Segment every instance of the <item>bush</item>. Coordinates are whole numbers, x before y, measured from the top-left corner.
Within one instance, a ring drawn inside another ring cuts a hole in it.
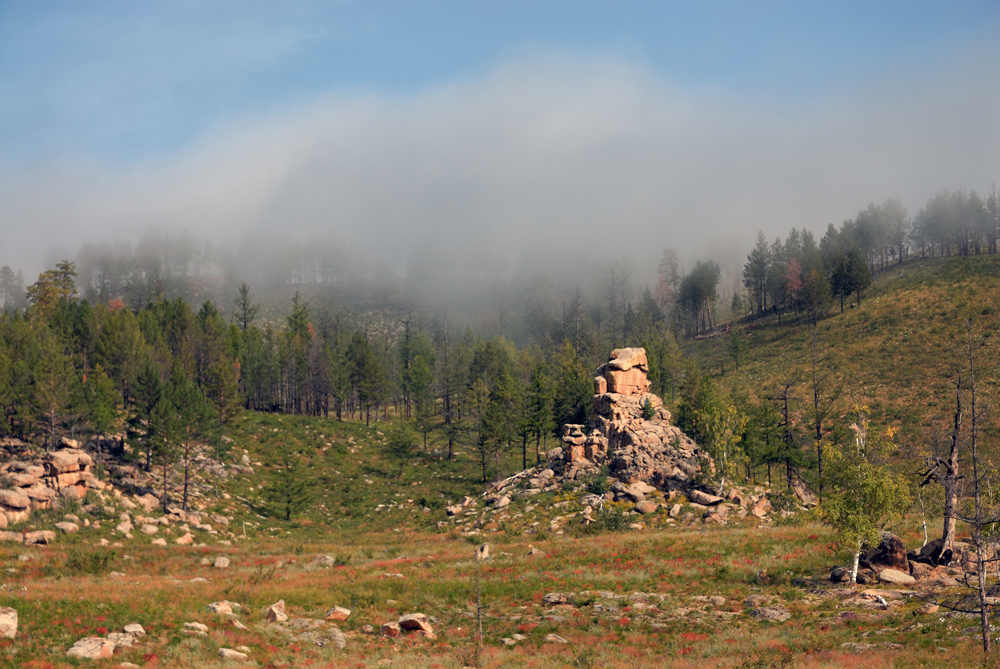
[[[597,519],[599,524],[604,530],[612,532],[618,532],[627,528],[630,523],[630,518],[628,513],[624,510],[613,505],[609,505],[601,511]]]

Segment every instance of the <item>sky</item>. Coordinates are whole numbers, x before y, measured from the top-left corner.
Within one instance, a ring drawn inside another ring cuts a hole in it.
[[[461,257],[472,263],[498,263],[508,270],[619,261],[654,262],[664,247],[676,247],[689,259],[743,256],[759,229],[773,237],[798,226],[820,231],[874,202],[898,196],[912,215],[941,188],[987,190],[1000,173],[1000,2],[634,2],[483,0],[269,2],[214,0],[129,2],[0,0],[0,264],[23,266],[29,276],[86,241],[135,240],[149,230],[185,232],[223,242],[246,238],[285,240],[334,239],[404,266],[415,258]]]

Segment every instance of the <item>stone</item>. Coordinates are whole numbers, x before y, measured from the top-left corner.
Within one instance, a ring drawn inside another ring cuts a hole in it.
[[[283,599],[269,606],[264,608],[262,612],[266,620],[270,622],[280,622],[287,621],[288,617],[286,613],[284,600]]]
[[[4,507],[8,509],[19,510],[27,509],[31,506],[29,497],[21,492],[20,489],[5,489],[0,491],[0,506]]]
[[[675,519],[679,516],[682,508],[681,504],[675,503],[671,508],[669,512],[669,517]]]
[[[830,581],[836,583],[846,583],[851,581],[851,570],[844,567],[838,566],[831,569]]]
[[[390,622],[382,625],[381,628],[380,633],[382,637],[396,638],[402,635],[402,629],[398,622]]]
[[[121,648],[131,648],[133,644],[134,640],[133,636],[127,633],[111,632],[106,635],[107,639],[115,644],[116,649]]]
[[[80,530],[77,524],[70,522],[60,522],[55,524],[55,527],[64,533],[74,533]]]
[[[489,559],[490,555],[489,543],[485,543],[476,548],[475,556],[477,560],[485,560]]]
[[[328,555],[320,555],[315,558],[310,564],[316,567],[327,568],[332,567],[336,565],[336,559]]]
[[[494,509],[500,509],[504,508],[509,505],[511,501],[509,497],[503,496],[496,500],[493,506]]]
[[[753,505],[751,512],[753,516],[760,518],[764,518],[769,510],[771,509],[771,505],[769,499],[763,494]]]
[[[544,557],[545,553],[541,550],[535,547],[531,547],[528,552],[527,555],[531,557]]]
[[[899,585],[911,585],[917,582],[915,579],[907,573],[894,569],[884,569],[878,573],[878,580],[884,583]]]
[[[429,633],[433,633],[433,629],[427,616],[422,613],[414,613],[401,616],[398,620],[399,627],[405,631],[421,631]]]
[[[122,534],[127,534],[131,532],[134,526],[128,520],[124,520],[115,527],[115,531],[116,531]]]
[[[56,536],[54,531],[34,531],[32,532],[26,532],[23,536],[23,540],[26,545],[47,545],[54,541]]]
[[[175,539],[175,543],[179,545],[189,545],[193,543],[194,539],[193,535],[189,532]]]
[[[154,535],[158,533],[158,524],[152,524],[146,523],[141,526],[140,530],[143,534],[150,535]]]
[[[194,622],[185,622],[182,626],[182,631],[186,633],[192,633],[201,636],[207,635],[208,626],[202,623]]]
[[[793,491],[796,496],[806,508],[812,508],[818,505],[819,501],[817,496],[807,488],[804,482],[799,479],[793,483]]]
[[[783,622],[789,619],[791,616],[790,612],[784,607],[780,605],[773,605],[775,606],[760,607],[753,609],[749,612],[750,617],[760,620],[765,620],[775,622]]]
[[[505,637],[501,639],[501,643],[506,646],[515,646],[517,642],[511,638]]]
[[[0,638],[14,639],[16,636],[18,625],[18,616],[15,609],[8,607],[0,607]]]
[[[244,660],[248,659],[248,655],[246,653],[231,649],[225,648],[219,648],[218,654],[221,660]]]
[[[347,620],[351,613],[351,610],[339,606],[335,606],[326,612],[324,618],[325,620],[339,622]]]
[[[108,658],[112,656],[116,645],[111,641],[107,639],[99,637],[87,637],[77,641],[66,653],[67,656],[85,659],[97,659]]]
[[[687,493],[688,498],[692,502],[706,506],[710,506],[719,504],[724,501],[722,497],[712,495],[696,489],[694,489]]]
[[[940,607],[936,604],[932,603],[927,603],[915,610],[914,613],[916,615],[929,615],[933,614],[938,613]]]
[[[549,643],[568,644],[568,640],[558,635],[554,634],[549,634],[544,637],[544,641]]]
[[[650,500],[645,500],[640,502],[635,506],[635,510],[642,514],[651,514],[657,511],[659,504]]]
[[[546,594],[543,598],[543,604],[550,606],[565,604],[568,602],[568,596],[564,593],[556,592],[552,592]]]
[[[246,630],[248,629],[246,625],[245,625],[237,619],[234,618],[230,620],[231,624],[238,629],[242,630]]]
[[[929,565],[911,560],[910,563],[910,575],[914,577],[918,581],[924,580],[932,577],[935,572],[934,568]]]
[[[206,608],[211,612],[218,615],[233,615],[233,609],[231,603],[226,600],[209,603]]]
[[[131,623],[124,626],[123,629],[124,632],[133,636],[134,637],[140,637],[145,636],[146,633],[144,629],[141,624],[135,623]]]
[[[883,532],[878,546],[863,555],[864,561],[877,571],[886,568],[896,570],[906,574],[910,572],[906,546],[901,538],[889,532]]]
[[[217,569],[227,569],[230,565],[230,560],[228,557],[220,556],[214,560],[213,567]]]
[[[151,541],[151,545],[159,546],[163,547],[167,546],[167,544],[166,539],[162,538],[156,538]]]
[[[726,598],[721,596],[716,595],[709,597],[709,602],[716,608],[720,608],[726,604]]]

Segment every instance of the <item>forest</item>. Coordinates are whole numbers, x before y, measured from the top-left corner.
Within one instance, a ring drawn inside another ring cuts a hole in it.
[[[977,193],[941,191],[911,219],[897,199],[870,205],[838,228],[831,224],[818,242],[811,231],[794,229],[770,244],[761,232],[742,269],[742,286],[728,305],[718,303],[719,264],[698,261],[685,273],[677,250],[664,250],[654,289],[631,291],[628,271],[617,265],[610,270],[602,296],[587,296],[578,288],[557,303],[554,286],[537,277],[518,295],[512,282],[504,305],[474,328],[468,313],[456,317],[400,296],[380,310],[361,300],[349,303],[327,300],[315,285],[347,280],[304,257],[295,271],[279,270],[278,259],[254,278],[267,291],[280,282],[296,289],[289,302],[263,305],[246,282],[224,277],[217,283],[233,291],[221,301],[191,302],[213,271],[211,260],[194,258],[192,240],[138,247],[135,251],[87,246],[74,261],[63,260],[30,285],[6,265],[0,272],[0,292],[5,306],[0,322],[0,433],[56,444],[63,435],[95,437],[99,445],[163,467],[188,457],[191,441],[217,443],[228,419],[240,409],[374,422],[403,417],[426,445],[431,434],[447,445],[443,457],[451,457],[457,445],[473,448],[480,460],[484,480],[539,461],[561,424],[587,422],[594,370],[616,346],[643,346],[648,353],[652,391],[665,399],[679,426],[714,452],[726,447],[719,425],[724,417],[737,427],[740,457],[731,460],[750,481],[780,470],[789,487],[796,478],[816,479],[822,475],[822,450],[805,443],[795,430],[815,433],[818,444],[833,420],[813,369],[814,403],[811,412],[789,410],[792,383],[764,398],[717,387],[714,365],[739,367],[750,353],[747,332],[759,319],[805,316],[804,327],[861,300],[873,277],[913,258],[996,254],[1000,215],[995,187],[984,201]],[[719,342],[717,361],[691,354],[691,343],[706,338]],[[307,291],[322,305],[311,306]]]

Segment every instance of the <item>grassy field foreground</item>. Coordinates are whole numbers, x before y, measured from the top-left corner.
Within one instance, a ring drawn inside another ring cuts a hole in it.
[[[770,524],[663,528],[647,516],[646,530],[598,531],[568,519],[557,533],[543,519],[555,503],[563,515],[576,504],[574,493],[563,491],[559,499],[533,498],[541,524],[487,523],[477,530],[438,529],[446,504],[481,489],[471,455],[444,462],[431,450],[415,455],[398,479],[398,465],[382,457],[381,446],[394,426],[246,414],[228,429],[233,441],[226,461],[252,460],[255,472],[212,481],[213,493],[199,500],[205,514],[224,514],[231,520],[215,534],[196,530],[194,546],[175,545],[180,529],[164,528],[165,548],[137,530],[130,539],[115,531],[118,510],[72,509],[37,513],[27,525],[47,530],[68,511],[101,524],[58,536],[47,548],[0,544],[0,605],[16,608],[21,623],[16,639],[0,642],[0,667],[118,666],[125,662],[142,667],[773,667],[905,667],[981,665],[983,654],[975,638],[977,620],[964,614],[918,614],[923,597],[956,599],[967,592],[961,587],[922,591],[879,589],[886,607],[859,587],[830,584],[829,569],[849,558],[811,511]],[[313,502],[289,523],[263,513],[260,491],[277,471],[265,458],[281,443],[300,455],[300,475],[312,483]],[[148,634],[105,660],[72,660],[65,653],[79,638],[119,632],[128,623],[140,623]],[[381,637],[380,626],[414,611],[430,615],[435,637]],[[341,650],[320,621],[334,605],[351,609],[350,618],[337,624],[347,637]],[[266,622],[260,610],[283,599],[291,621],[278,625]],[[221,599],[241,605],[236,616],[214,615],[205,606]],[[219,648],[242,649],[248,660],[220,660]],[[478,645],[477,570],[482,611],[483,649]],[[473,554],[482,542],[490,543],[490,559],[477,562]],[[768,620],[761,610],[787,611],[788,620]],[[184,631],[191,621],[208,626],[205,635]],[[920,545],[916,529],[902,534],[908,545]],[[226,569],[213,567],[218,556],[231,560]],[[328,567],[314,562],[320,555],[332,558]]]

